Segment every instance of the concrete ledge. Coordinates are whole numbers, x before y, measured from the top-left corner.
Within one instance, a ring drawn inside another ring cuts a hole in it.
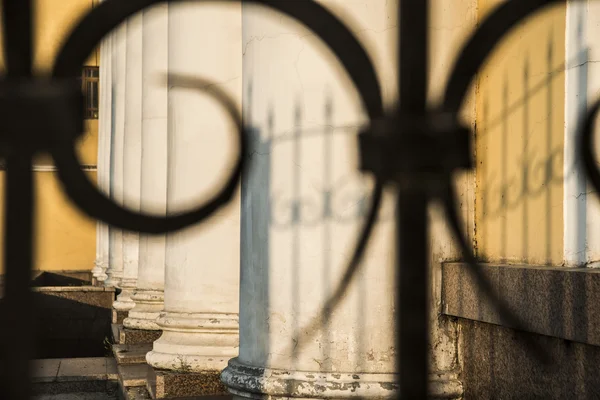
[[[482,271],[513,312],[527,323],[525,331],[597,346],[600,345],[600,303],[596,300],[600,298],[600,269],[517,265],[483,264]],[[487,297],[475,281],[466,264],[460,263],[445,263],[442,268],[442,314],[508,327],[516,328],[501,319]]]

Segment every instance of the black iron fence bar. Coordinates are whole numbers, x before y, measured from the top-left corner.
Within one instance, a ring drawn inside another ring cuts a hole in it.
[[[2,389],[10,399],[29,398],[31,393],[30,376],[30,360],[34,353],[35,342],[33,296],[29,289],[33,253],[33,223],[35,212],[33,204],[34,193],[31,167],[32,157],[32,148],[16,147],[3,149],[7,167],[5,189],[5,224],[4,228],[5,248],[4,258],[6,273],[6,288],[3,301],[4,315],[4,323],[2,347],[5,357],[2,369],[4,377]],[[33,49],[32,42],[31,0],[3,1],[4,47],[4,54],[6,62],[6,74],[5,81],[14,81],[25,80],[31,78]],[[14,134],[20,117],[24,116],[25,109],[18,115],[11,122],[12,133],[5,131],[0,134]]]
[[[399,292],[396,296],[396,333],[397,341],[400,393],[401,399],[423,399],[427,398],[428,364],[429,321],[428,292],[428,207],[430,199],[423,174],[405,174],[398,183],[397,214],[397,285]],[[428,71],[428,30],[429,0],[400,1],[398,20],[400,25],[398,33],[399,101],[398,122],[405,118],[425,118],[426,106]],[[405,132],[399,123],[392,134],[403,136],[422,133]]]

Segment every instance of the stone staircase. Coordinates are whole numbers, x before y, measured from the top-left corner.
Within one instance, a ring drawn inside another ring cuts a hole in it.
[[[185,374],[154,370],[146,362],[146,353],[152,349],[152,344],[159,336],[160,332],[137,331],[124,328],[121,324],[115,322],[112,326],[112,352],[115,361],[120,398],[126,400],[168,399],[191,400],[195,399],[200,400],[227,400],[232,399],[232,395],[215,395],[189,396],[199,390],[207,392],[220,392],[223,388],[214,388],[211,380],[206,379],[202,374],[192,373]]]
[[[146,363],[145,354],[152,349],[152,343],[123,343],[127,341],[125,337],[122,324],[112,324],[112,339],[113,341],[112,350],[117,370],[119,391],[122,398],[126,400],[141,400],[152,399],[147,383],[148,374],[151,369]]]

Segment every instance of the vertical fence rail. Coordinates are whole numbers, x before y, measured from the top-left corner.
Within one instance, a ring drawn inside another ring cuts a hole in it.
[[[397,214],[397,274],[399,293],[396,297],[398,357],[398,366],[400,374],[400,399],[423,399],[427,397],[428,361],[428,234],[428,196],[420,176],[414,175],[399,184],[398,190]],[[401,1],[399,8],[399,79],[399,119],[406,115],[413,117],[424,116],[426,106],[428,67],[428,22],[429,0]],[[399,131],[396,135],[406,135],[411,133]],[[400,366],[411,366],[404,369]]]
[[[27,399],[31,396],[30,375],[30,361],[33,357],[36,340],[34,321],[33,295],[29,288],[30,284],[33,255],[33,227],[34,215],[33,202],[34,196],[31,164],[32,152],[26,149],[9,148],[5,154],[7,167],[5,184],[4,261],[6,273],[6,279],[3,303],[4,311],[4,332],[2,345],[5,356],[2,367],[3,376],[1,388],[6,391],[5,396],[10,399]],[[3,0],[2,7],[4,32],[4,52],[8,79],[23,80],[31,77],[33,45],[32,40],[32,0]],[[6,135],[19,134],[16,122],[8,131],[0,133]],[[24,117],[27,110],[21,110],[15,118]]]

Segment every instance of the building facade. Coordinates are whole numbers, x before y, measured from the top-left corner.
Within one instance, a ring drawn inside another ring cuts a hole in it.
[[[206,199],[222,180],[235,147],[235,125],[211,94],[211,86],[231,96],[251,134],[250,170],[244,175],[237,199],[201,225],[173,234],[147,237],[98,224],[95,236],[86,221],[74,220],[78,229],[96,239],[95,279],[122,289],[114,304],[116,322],[122,323],[124,336],[153,338],[146,360],[160,379],[187,376],[201,394],[226,389],[240,397],[270,396],[275,398],[388,397],[395,395],[394,287],[393,192],[386,193],[374,235],[358,275],[330,315],[321,310],[340,280],[368,205],[372,181],[357,171],[355,135],[368,120],[355,89],[332,53],[305,27],[270,10],[247,4],[183,4],[159,5],[128,20],[103,41],[97,58],[101,59],[97,158],[99,187],[120,204],[131,209],[162,215],[178,212]],[[580,115],[596,92],[595,2],[588,0],[557,5],[513,30],[486,61],[462,109],[462,119],[473,128],[475,171],[457,178],[463,219],[485,274],[527,326],[525,333],[501,320],[471,278],[439,208],[431,207],[431,391],[434,398],[485,398],[490,392],[506,398],[518,393],[546,398],[594,398],[597,379],[589,371],[599,358],[594,299],[596,284],[598,206],[577,163],[575,140]],[[322,4],[350,25],[373,59],[387,106],[396,101],[396,1],[321,0]],[[460,45],[504,0],[440,0],[432,3],[430,99],[437,103]],[[546,368],[517,344],[527,337],[542,344],[560,361]]]

